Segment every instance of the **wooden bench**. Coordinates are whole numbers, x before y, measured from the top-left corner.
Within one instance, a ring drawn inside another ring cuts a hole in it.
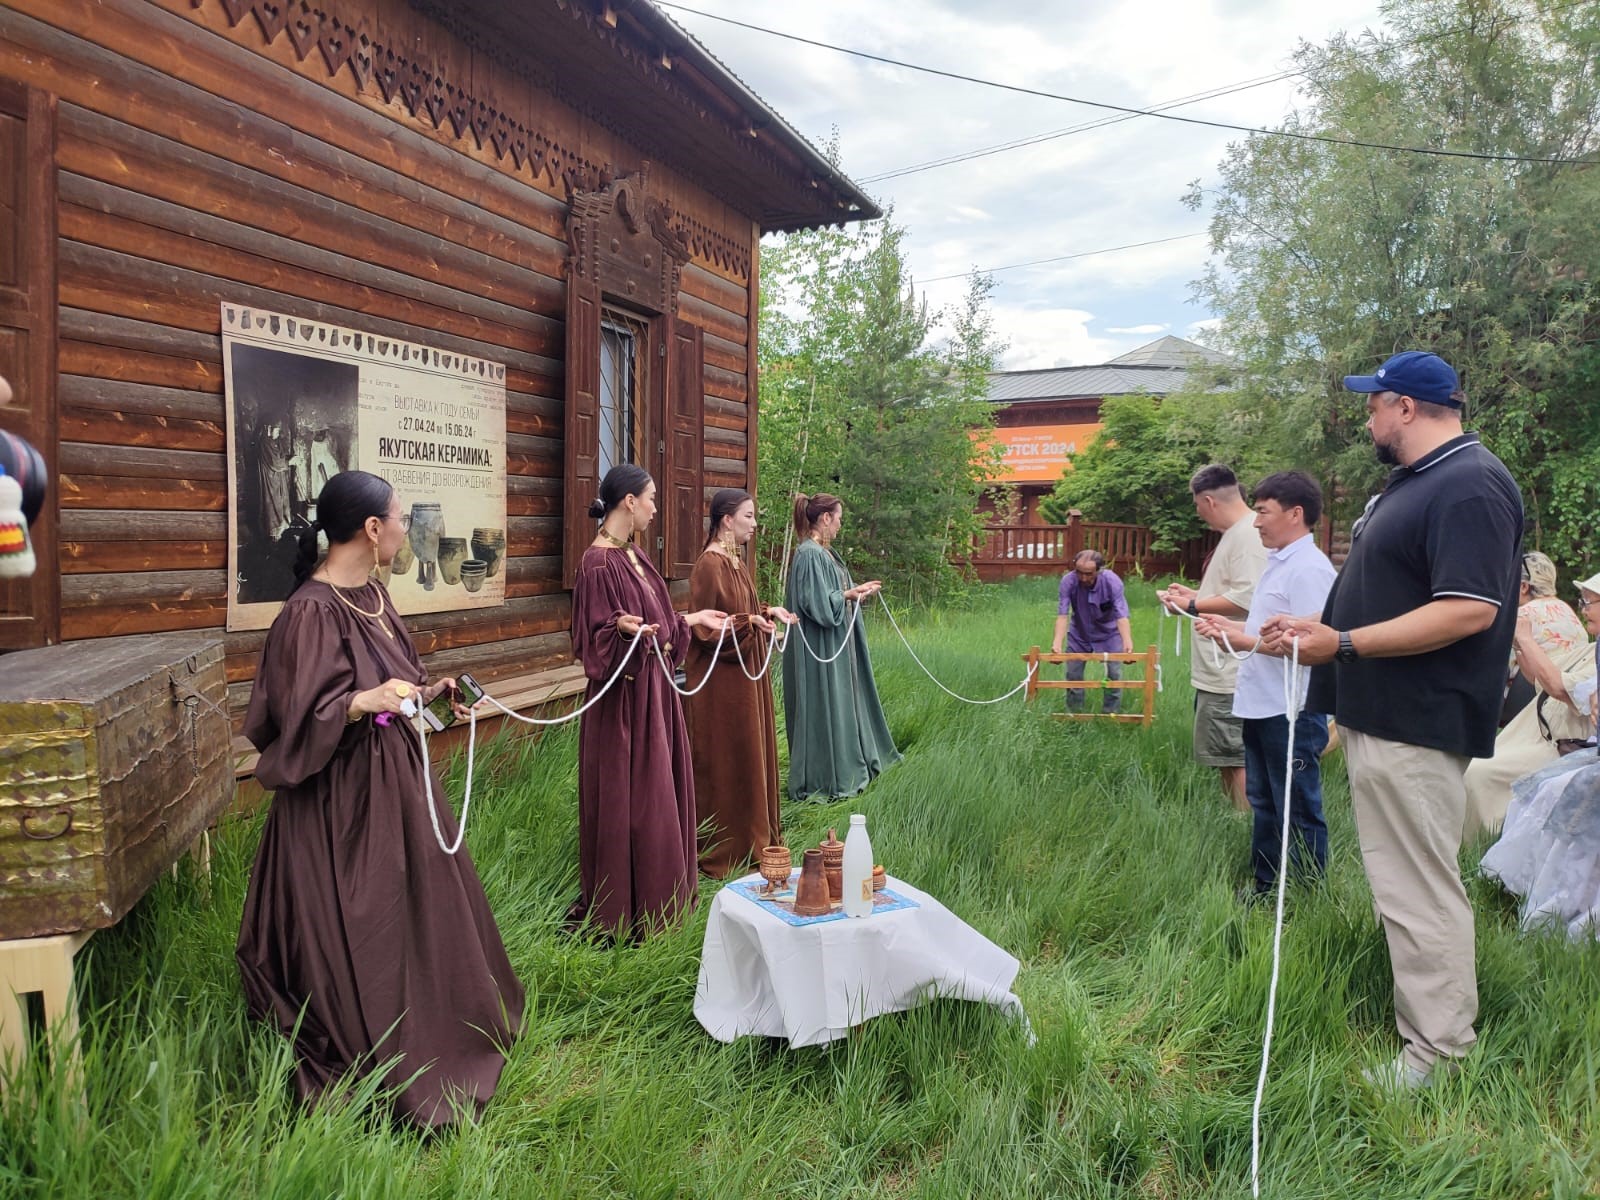
[[[77,1009],[74,980],[73,958],[95,931],[91,929],[74,933],[0,941],[0,1078],[24,1067],[29,1045],[28,995],[42,994],[45,1035],[57,1057],[57,1066],[66,1073],[70,1090],[76,1091],[81,1080]],[[59,1060],[59,1052],[65,1050],[67,1058],[64,1067]]]
[[[1142,711],[1137,713],[1088,711],[1052,713],[1059,720],[1085,720],[1106,719],[1122,723],[1137,723],[1147,727],[1153,722],[1155,698],[1158,682],[1159,649],[1153,644],[1143,652],[1085,652],[1045,653],[1036,645],[1022,656],[1030,671],[1025,697],[1031,703],[1042,690],[1140,689],[1143,693]],[[1114,680],[1044,680],[1039,677],[1041,664],[1060,664],[1068,662],[1144,664],[1143,678]]]

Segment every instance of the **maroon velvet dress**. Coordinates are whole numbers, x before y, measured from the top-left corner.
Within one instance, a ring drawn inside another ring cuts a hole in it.
[[[380,728],[372,717],[346,724],[350,696],[394,678],[423,681],[426,674],[385,590],[375,584],[342,593],[379,620],[352,611],[325,582],[311,581],[289,598],[267,637],[243,732],[261,752],[255,777],[274,793],[250,880],[236,953],[249,1012],[295,1040],[298,1093],[311,1102],[345,1076],[383,1068],[401,1117],[424,1127],[450,1124],[460,1112],[474,1116],[495,1092],[507,1049],[520,1027],[524,1000],[467,849],[452,857],[442,852],[432,831],[423,784],[424,761],[413,729],[398,718]],[[447,840],[454,840],[457,824],[435,776],[439,821]]]
[[[640,642],[613,688],[581,718],[579,772],[579,852],[581,896],[568,915],[573,922],[588,921],[614,935],[630,935],[665,926],[693,907],[696,896],[696,826],[691,754],[680,699],[645,640]],[[665,582],[647,557],[608,547],[590,547],[582,558],[573,591],[572,642],[589,681],[585,698],[593,697],[612,676],[633,638],[618,632],[617,618],[630,613],[660,626],[657,636],[664,656],[674,668],[683,660],[691,631],[674,608]]]

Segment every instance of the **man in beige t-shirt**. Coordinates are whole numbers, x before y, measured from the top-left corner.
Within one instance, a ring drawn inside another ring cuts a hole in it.
[[[1225,465],[1211,464],[1196,472],[1189,483],[1200,520],[1223,535],[1205,569],[1198,590],[1174,583],[1158,596],[1173,611],[1186,611],[1192,616],[1211,614],[1237,619],[1247,616],[1254,591],[1267,563],[1267,551],[1254,526],[1255,513],[1248,505],[1235,473]],[[1194,753],[1198,763],[1218,767],[1224,791],[1240,811],[1250,811],[1245,792],[1242,722],[1231,713],[1238,663],[1219,649],[1191,642],[1191,680],[1195,689]]]

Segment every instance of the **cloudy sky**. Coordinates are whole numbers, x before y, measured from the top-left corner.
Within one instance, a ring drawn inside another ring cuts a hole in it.
[[[1104,110],[928,76],[750,31],[664,3],[663,7],[803,134],[819,145],[838,129],[843,168],[908,228],[910,268],[935,307],[960,300],[964,282],[936,277],[1202,232],[1208,220],[1179,203],[1191,180],[1214,186],[1227,143],[1241,134],[1141,117],[963,163],[873,182],[875,176],[939,158],[1101,120]],[[1383,26],[1377,3],[1365,0],[1158,0],[1118,5],[1001,3],[997,0],[901,0],[893,5],[868,5],[856,0],[683,0],[692,9],[887,57],[1036,89],[1143,108],[1287,72],[1298,42]],[[1165,333],[1189,336],[1211,315],[1190,300],[1190,285],[1207,262],[1206,238],[1193,238],[996,274],[992,304],[999,332],[1010,345],[1003,367],[1021,369],[1101,362]],[[1177,108],[1178,113],[1247,125],[1277,124],[1298,100],[1292,77]]]

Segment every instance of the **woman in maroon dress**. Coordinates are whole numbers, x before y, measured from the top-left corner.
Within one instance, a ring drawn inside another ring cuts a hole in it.
[[[747,863],[760,849],[781,839],[780,803],[773,695],[769,677],[749,678],[767,662],[775,620],[792,624],[797,618],[780,607],[760,603],[750,568],[740,558],[740,548],[750,543],[757,526],[754,500],[744,489],[730,488],[715,492],[710,509],[710,536],[690,576],[690,604],[728,611],[734,624],[719,646],[716,630],[696,630],[685,665],[688,686],[696,692],[684,699],[693,757],[696,808],[701,832],[699,869],[719,880]]]
[[[431,826],[424,789],[424,761],[413,726],[399,715],[407,700],[424,705],[454,683],[447,678],[431,685],[387,592],[369,573],[389,561],[406,536],[407,519],[392,486],[375,475],[352,470],[334,476],[320,494],[316,523],[302,536],[295,589],[268,633],[243,731],[260,752],[256,778],[274,793],[250,881],[236,953],[249,1012],[295,1040],[297,1090],[308,1103],[373,1070],[382,1071],[398,1116],[427,1129],[477,1114],[495,1091],[509,1045],[520,1027],[524,998],[466,849],[451,857],[441,850]],[[457,830],[448,805],[440,803],[438,818],[447,839]],[[317,530],[328,536],[329,555],[317,565]]]
[[[627,463],[608,470],[589,515],[604,519],[598,535],[581,560],[572,598],[572,646],[588,677],[587,697],[594,697],[613,676],[637,633],[644,632],[619,678],[581,721],[579,772],[579,854],[581,895],[567,915],[572,927],[589,922],[613,936],[633,936],[667,925],[693,906],[696,893],[696,823],[691,757],[681,703],[650,645],[656,643],[672,669],[683,661],[692,628],[719,630],[727,617],[713,608],[682,615],[675,612],[666,583],[648,557],[637,552],[632,538],[647,528],[656,511],[656,487],[646,471]]]

